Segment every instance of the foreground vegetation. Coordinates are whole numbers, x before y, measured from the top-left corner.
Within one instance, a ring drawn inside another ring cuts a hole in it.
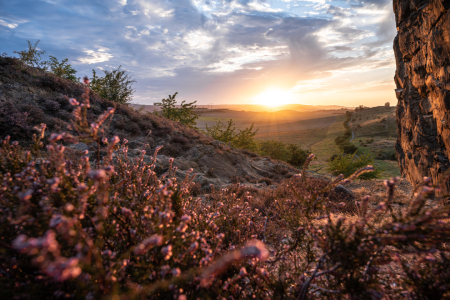
[[[301,174],[280,184],[275,190],[254,190],[238,185],[195,197],[191,175],[181,182],[174,177],[175,169],[171,167],[161,176],[156,176],[154,161],[146,165],[142,158],[132,159],[128,157],[127,141],[107,134],[107,123],[114,111],[111,107],[94,122],[87,122],[90,91],[86,88],[84,94],[68,101],[74,108],[72,129],[44,139],[45,125],[40,126],[29,147],[23,147],[8,137],[3,140],[0,151],[0,272],[1,298],[27,299],[32,298],[121,299],[194,299],[198,298],[259,299],[383,299],[438,299],[450,297],[450,227],[448,223],[450,208],[443,199],[427,206],[427,199],[440,186],[431,186],[427,178],[417,187],[406,207],[393,206],[396,179],[386,181],[387,196],[384,202],[371,204],[369,196],[353,202],[332,193],[336,184],[345,184],[374,169],[368,165],[346,179],[341,175],[331,182],[307,177],[306,170],[314,155],[307,157]],[[80,157],[66,146],[80,141],[97,146],[93,154],[86,150]],[[161,150],[158,146],[153,157]]]

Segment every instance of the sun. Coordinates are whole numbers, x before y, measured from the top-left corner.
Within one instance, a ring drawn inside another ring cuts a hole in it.
[[[254,103],[257,104],[266,106],[271,107],[275,107],[283,105],[290,103],[292,98],[292,94],[287,91],[284,91],[280,89],[272,88],[271,88],[254,97]]]

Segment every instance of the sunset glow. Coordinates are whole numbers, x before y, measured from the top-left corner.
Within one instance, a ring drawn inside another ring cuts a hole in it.
[[[28,40],[34,43],[39,39],[39,47],[46,52],[42,59],[47,60],[50,54],[61,60],[67,58],[79,77],[92,74],[92,68],[99,72],[123,66],[136,81],[132,103],[152,104],[178,91],[180,100],[195,101],[199,105],[261,104],[270,107],[277,107],[284,104],[366,106],[382,105],[386,102],[396,103],[394,82],[395,64],[392,42],[397,32],[391,0],[354,0],[350,1],[328,0],[241,0],[220,1],[216,0],[133,0],[95,1],[16,0],[2,2],[0,13],[0,50],[10,55],[26,46]]]
[[[290,104],[293,98],[291,93],[278,89],[269,89],[254,97],[254,104],[267,106],[270,107],[275,107],[287,104]]]

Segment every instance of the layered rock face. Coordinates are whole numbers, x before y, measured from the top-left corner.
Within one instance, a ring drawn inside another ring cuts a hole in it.
[[[397,68],[395,76],[396,92],[398,100],[397,113],[398,136],[396,149],[402,174],[414,185],[422,181],[424,176],[431,177],[434,184],[444,177],[444,173],[450,166],[450,22],[450,0],[430,0],[426,1],[412,0],[393,0],[394,8],[398,33],[394,42],[394,48]],[[450,184],[445,189],[449,190]]]

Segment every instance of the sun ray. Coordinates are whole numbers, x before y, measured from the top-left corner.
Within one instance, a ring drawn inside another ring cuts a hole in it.
[[[270,88],[258,95],[253,98],[255,104],[262,105],[270,107],[276,107],[291,103],[292,98],[292,94],[290,92],[279,89],[274,88]]]

